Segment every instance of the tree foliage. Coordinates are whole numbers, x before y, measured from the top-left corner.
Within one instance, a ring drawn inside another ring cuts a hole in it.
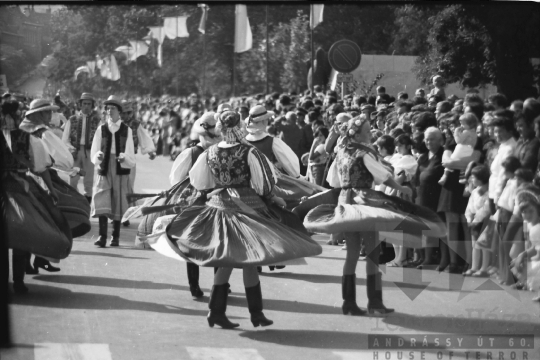
[[[463,86],[474,87],[490,83],[495,84],[500,92],[505,93],[510,99],[523,98],[536,95],[533,86],[533,69],[530,59],[538,56],[540,41],[540,16],[538,4],[476,4],[447,5],[428,19],[427,47],[420,52],[415,71],[420,79],[428,82],[430,75],[439,74],[451,82],[460,82]]]

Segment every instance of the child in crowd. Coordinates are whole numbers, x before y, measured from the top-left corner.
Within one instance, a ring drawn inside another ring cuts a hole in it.
[[[479,165],[472,169],[470,177],[474,189],[471,193],[465,214],[469,228],[471,232],[472,246],[472,263],[471,268],[464,273],[463,276],[484,277],[490,277],[487,271],[490,263],[490,251],[486,249],[480,249],[475,246],[478,239],[484,226],[486,218],[488,218],[490,214],[488,190],[490,171],[485,165]]]
[[[451,160],[458,161],[470,157],[472,154],[477,141],[476,127],[478,122],[476,116],[470,112],[462,115],[459,119],[461,126],[454,131],[454,137],[457,144],[451,156]],[[455,171],[451,169],[445,168],[444,176],[439,180],[439,184],[444,185],[450,172]]]
[[[540,289],[540,194],[537,189],[528,188],[518,192],[517,197],[518,206],[524,220],[527,225],[531,246],[517,256],[510,264],[513,269],[514,274],[522,281],[526,280],[528,288],[532,291]],[[540,302],[540,296],[531,299],[536,302]]]
[[[322,127],[315,131],[314,135],[316,143],[312,152],[310,155],[309,160],[310,173],[314,183],[323,186],[325,179],[323,178],[326,166],[328,155],[325,150],[325,142],[328,137],[329,133],[328,128]]]

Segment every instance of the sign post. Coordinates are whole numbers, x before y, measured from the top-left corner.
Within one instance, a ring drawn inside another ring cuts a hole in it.
[[[346,83],[353,81],[353,76],[351,73],[360,65],[361,59],[361,51],[359,47],[355,42],[348,40],[340,40],[333,44],[329,51],[328,56],[329,62],[333,69],[338,72],[337,79],[342,85],[342,100],[344,97]]]

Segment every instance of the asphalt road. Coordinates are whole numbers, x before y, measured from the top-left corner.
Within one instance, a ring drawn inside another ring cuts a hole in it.
[[[61,272],[27,276],[28,295],[12,295],[11,312],[15,347],[0,351],[1,360],[50,360],[213,359],[256,360],[287,359],[421,359],[488,359],[489,354],[495,359],[540,359],[540,343],[526,335],[540,334],[540,306],[530,300],[536,293],[511,290],[490,279],[475,279],[427,270],[382,267],[385,305],[396,309],[396,313],[384,318],[345,316],[341,314],[341,274],[345,253],[340,247],[326,245],[327,235],[315,235],[325,251],[319,256],[307,259],[308,266],[289,266],[282,270],[271,271],[266,267],[261,275],[265,315],[275,322],[268,328],[255,328],[251,325],[240,270],[233,271],[227,316],[242,325],[234,330],[223,330],[218,327],[209,328],[206,321],[208,296],[212,283],[213,269],[201,268],[200,284],[206,296],[200,301],[192,300],[187,282],[185,263],[165,257],[151,250],[136,247],[134,243],[138,220],[129,227],[122,227],[120,248],[97,248],[92,244],[97,235],[97,221],[94,227],[87,236],[75,239],[72,254],[60,263]],[[172,162],[161,157],[152,162],[138,155],[136,191],[149,193],[168,188],[168,175]],[[357,301],[360,307],[366,307],[365,264],[360,260],[357,270]],[[377,334],[384,336],[377,343],[372,336]],[[386,349],[388,342],[396,345],[396,349]],[[484,340],[479,350],[479,338]],[[413,344],[411,336],[418,340]]]

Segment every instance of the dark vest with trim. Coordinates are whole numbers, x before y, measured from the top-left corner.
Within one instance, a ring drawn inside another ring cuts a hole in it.
[[[71,144],[75,147],[75,151],[73,154],[74,158],[77,158],[77,154],[80,149],[82,132],[83,121],[81,113],[80,115],[74,115],[69,118],[70,124],[70,138]],[[86,131],[85,148],[90,151],[93,140],[95,133],[97,129],[101,123],[101,120],[98,112],[94,110],[86,117]]]
[[[247,145],[242,144],[228,148],[220,148],[216,145],[211,146],[208,150],[207,162],[216,182],[216,188],[233,188],[250,187],[251,174],[248,163],[248,155],[251,147]]]
[[[269,135],[259,140],[256,140],[252,141],[245,139],[250,143],[266,156],[273,164],[277,164],[277,160],[274,154],[272,149],[273,145],[273,137]]]
[[[19,129],[11,130],[11,149],[10,149],[6,140],[3,135],[0,136],[2,149],[2,162],[0,165],[0,171],[4,172],[13,171],[28,170],[27,166],[15,158],[14,154],[20,155],[30,163],[31,163],[30,150],[30,134]]]
[[[108,124],[103,124],[101,127],[102,140],[101,141],[101,150],[104,154],[104,159],[98,168],[98,174],[102,176],[107,176],[109,161],[116,161],[116,171],[117,175],[130,175],[130,169],[126,169],[121,167],[120,163],[115,160],[117,159],[111,159],[112,134],[109,129]],[[129,127],[122,122],[118,131],[114,132],[115,142],[115,152],[117,156],[121,153],[125,152],[127,141],[128,139]]]
[[[346,146],[344,146],[339,148],[336,160],[341,182],[341,187],[345,189],[352,188],[357,188],[370,189],[373,184],[374,178],[365,165],[363,158],[368,153],[362,150]]]

